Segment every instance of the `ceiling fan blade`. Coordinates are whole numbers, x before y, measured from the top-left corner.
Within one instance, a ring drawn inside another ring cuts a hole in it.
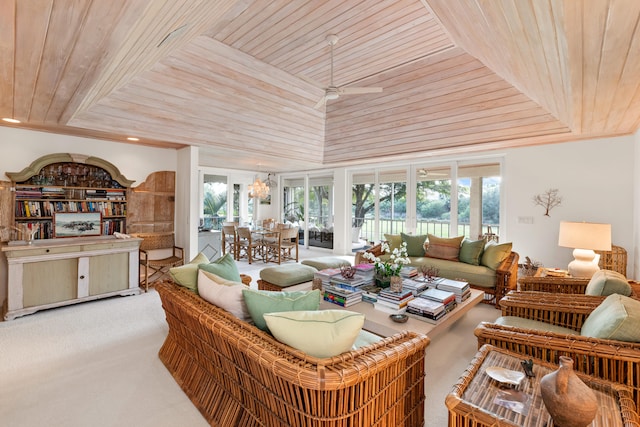
[[[344,88],[339,88],[339,93],[342,94],[360,94],[375,93],[379,93],[383,91],[383,87],[342,87]]]
[[[326,96],[322,96],[322,97],[314,107],[316,109],[320,109],[325,105],[326,101]]]

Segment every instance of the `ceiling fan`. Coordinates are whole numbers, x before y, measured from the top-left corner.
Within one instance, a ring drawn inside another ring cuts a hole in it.
[[[334,60],[333,53],[334,47],[339,39],[337,35],[333,34],[329,34],[326,38],[327,43],[330,45],[331,49],[330,58],[331,58],[330,79],[329,86],[325,88],[325,94],[314,107],[317,109],[321,108],[329,100],[333,100],[338,99],[340,95],[353,94],[358,94],[377,93],[382,92],[383,88],[381,87],[338,87],[334,85],[333,79],[334,75],[333,70],[333,64]]]

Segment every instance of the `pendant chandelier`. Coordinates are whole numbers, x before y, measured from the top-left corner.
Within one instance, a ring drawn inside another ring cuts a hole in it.
[[[258,178],[257,177],[253,184],[250,184],[248,188],[249,190],[249,196],[253,198],[264,199],[268,197],[270,189],[268,185]]]

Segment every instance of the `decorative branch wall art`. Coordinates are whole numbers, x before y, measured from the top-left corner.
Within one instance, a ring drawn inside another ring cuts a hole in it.
[[[559,194],[559,189],[550,189],[542,193],[534,196],[533,199],[534,205],[538,206],[542,206],[545,210],[545,216],[550,216],[549,212],[553,208],[561,205],[562,198]]]

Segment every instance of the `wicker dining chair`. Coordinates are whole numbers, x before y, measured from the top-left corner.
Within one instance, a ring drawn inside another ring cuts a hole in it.
[[[143,239],[140,245],[139,252],[139,261],[144,273],[140,280],[140,284],[147,292],[149,284],[153,281],[164,279],[169,276],[169,269],[184,264],[184,249],[175,245],[174,233],[167,232],[165,233],[141,233],[133,235]]]
[[[238,223],[224,223],[222,229],[222,235],[221,233],[222,241],[222,255],[229,253],[233,255],[234,259],[236,258],[237,237],[236,228]]]
[[[295,260],[297,263],[299,259],[299,239],[298,233],[299,227],[291,227],[289,228],[281,228],[275,238],[271,241],[265,241],[264,246],[265,262],[274,262],[280,264],[284,261],[289,260]]]
[[[236,230],[237,234],[236,251],[236,260],[246,257],[249,264],[252,264],[253,260],[262,258],[261,254],[262,248],[262,243],[259,241],[255,241],[249,227],[237,227]]]

